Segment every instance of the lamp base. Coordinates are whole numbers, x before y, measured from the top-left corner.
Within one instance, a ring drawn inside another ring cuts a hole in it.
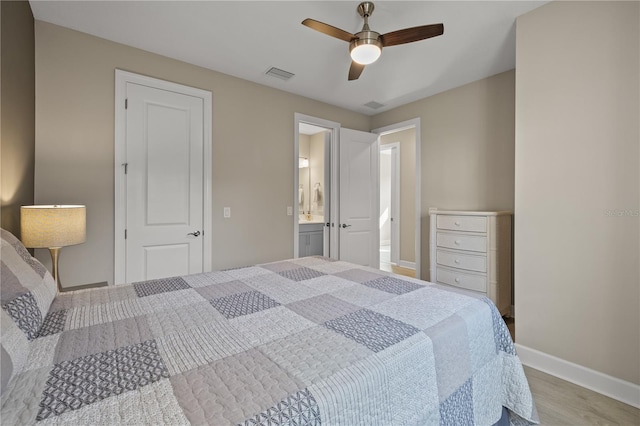
[[[58,292],[62,292],[62,288],[59,276],[58,265],[59,254],[61,247],[54,247],[49,249],[52,260],[52,273],[53,277],[56,282]]]

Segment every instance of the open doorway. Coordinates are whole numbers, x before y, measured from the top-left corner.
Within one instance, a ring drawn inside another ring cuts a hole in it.
[[[325,231],[326,223],[331,221],[328,213],[330,208],[329,200],[331,192],[329,174],[330,169],[327,159],[331,141],[331,133],[330,129],[313,125],[302,121],[299,125],[298,147],[299,151],[298,164],[298,216],[299,248],[298,257],[317,256],[328,256],[329,237]]]
[[[294,164],[296,169],[294,176],[294,205],[288,213],[294,215],[294,257],[302,257],[320,255],[337,259],[336,239],[337,228],[331,225],[337,215],[336,210],[335,194],[332,190],[335,186],[334,156],[336,136],[340,127],[338,123],[296,113],[295,118]]]
[[[380,145],[380,214],[379,218],[380,238],[380,269],[388,271],[392,271],[392,265],[399,265],[400,221],[401,221],[400,212],[400,143],[394,142]]]
[[[412,277],[420,277],[420,207],[419,178],[420,174],[419,151],[419,121],[413,120],[373,131],[380,134],[380,269]]]

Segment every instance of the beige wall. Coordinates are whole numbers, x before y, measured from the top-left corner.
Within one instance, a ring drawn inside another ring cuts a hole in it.
[[[34,204],[35,109],[34,20],[29,3],[25,1],[1,1],[0,5],[1,15],[1,28],[0,89],[1,95],[0,116],[1,128],[0,132],[1,146],[1,226],[20,237],[20,206]]]
[[[113,282],[114,172],[114,70],[118,68],[212,91],[213,97],[213,268],[218,269],[293,257],[293,216],[286,216],[286,206],[295,206],[292,194],[293,174],[298,169],[293,160],[294,113],[297,112],[341,123],[346,127],[362,130],[370,130],[369,117],[247,81],[36,20],[36,151],[35,198],[38,203],[81,203],[87,205],[87,243],[67,248],[61,252],[60,267],[63,284],[68,286],[103,281]],[[223,206],[231,206],[232,218],[223,220]],[[41,259],[48,261],[46,252],[38,254]]]
[[[514,184],[514,163],[515,71],[509,71],[465,85],[382,113],[373,117],[372,128],[377,128],[419,117],[421,125],[421,278],[429,279],[429,208],[475,210],[513,210]]]
[[[640,332],[639,217],[639,29],[639,2],[552,2],[519,18],[517,23],[515,279],[516,331],[519,344],[636,384],[640,383]]]
[[[415,238],[417,238],[415,231],[415,210],[416,206],[415,187],[416,189],[415,180],[416,151],[415,147],[416,141],[416,132],[415,128],[410,128],[402,131],[384,135],[380,139],[381,145],[397,142],[400,144],[400,244],[399,261],[415,262]]]

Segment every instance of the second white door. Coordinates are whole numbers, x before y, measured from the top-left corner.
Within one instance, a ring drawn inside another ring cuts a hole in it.
[[[126,144],[126,283],[203,272],[203,150],[204,146],[203,129],[203,99],[188,95],[127,82]]]
[[[378,135],[365,132],[341,128],[339,146],[340,157],[339,210],[340,243],[339,256],[341,260],[375,268],[379,268],[379,158]]]

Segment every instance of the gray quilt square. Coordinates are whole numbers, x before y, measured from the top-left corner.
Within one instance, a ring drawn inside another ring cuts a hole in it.
[[[45,318],[41,327],[39,331],[38,337],[42,337],[58,333],[64,330],[65,321],[66,321],[67,310],[63,309],[63,310],[49,312]]]
[[[277,273],[280,275],[296,282],[303,281],[319,277],[325,275],[325,274],[309,268],[305,267],[299,267],[299,268],[282,271]]]
[[[4,304],[24,294],[28,291],[22,284],[18,278],[11,269],[7,266],[3,260],[0,260],[0,281],[2,284],[0,287],[0,303]]]
[[[430,338],[433,346],[433,350],[436,369],[436,375],[438,386],[438,393],[440,402],[442,402],[447,398],[465,382],[472,375],[471,366],[472,368],[468,342],[469,340],[465,321],[459,315],[452,315],[424,331]]]
[[[138,296],[139,297],[143,297],[156,294],[191,288],[181,277],[173,277],[171,278],[167,278],[134,283],[133,286]]]
[[[252,291],[253,289],[242,282],[237,280],[216,284],[195,288],[195,290],[206,300],[216,299],[244,292]]]
[[[190,422],[199,425],[206,424],[217,425],[238,424],[268,409],[297,391],[304,388],[304,385],[291,377],[276,364],[255,348],[215,361],[203,366],[169,377],[179,404]]]
[[[277,273],[288,270],[300,268],[300,266],[295,263],[287,261],[283,261],[281,262],[277,262],[266,264],[260,265],[260,267]]]
[[[322,324],[325,322],[359,310],[362,308],[327,294],[323,294],[312,298],[299,301],[286,305],[290,309],[300,315],[318,324]]]
[[[307,386],[314,384],[331,377],[337,372],[349,367],[359,360],[373,355],[372,351],[341,334],[320,326],[315,326],[267,343],[259,346],[258,349],[292,376],[298,379]]]
[[[326,327],[340,333],[365,346],[375,352],[381,351],[421,331],[412,326],[384,315],[365,309],[357,311],[327,322],[323,325]]]
[[[440,405],[440,425],[452,426],[465,425],[471,425],[475,424],[474,420],[473,405],[473,392],[471,379],[469,379],[443,402]]]
[[[225,273],[235,279],[239,280],[243,280],[248,278],[260,276],[273,273],[272,271],[263,268],[258,266],[249,266],[251,267],[246,267],[234,269],[226,270]]]
[[[28,340],[32,340],[36,338],[43,321],[42,314],[38,306],[33,293],[30,291],[2,305],[2,309],[11,317],[20,330],[24,332]]]
[[[287,396],[287,397],[268,409],[246,420],[242,425],[246,426],[261,425],[288,425],[321,426],[321,421],[320,410],[314,397],[308,389],[303,389]]]
[[[54,415],[59,415],[67,411],[74,410],[109,397],[147,385],[169,376],[154,340],[150,340],[138,344],[87,356],[56,364],[50,373],[40,403],[40,410],[35,420],[42,420]]]
[[[318,266],[324,265],[328,263],[334,263],[338,260],[320,256],[309,256],[305,257],[301,257],[291,261],[301,266],[304,266],[314,268]]]
[[[490,299],[485,297],[483,300],[488,305],[491,310],[493,325],[494,337],[496,345],[496,352],[502,351],[511,355],[516,355],[514,344],[509,331],[505,322],[497,308]]]
[[[195,303],[183,309],[177,309],[173,310],[169,309],[151,313],[146,316],[150,329],[154,337],[157,338],[171,334],[182,334],[190,329],[203,326],[218,327],[219,322],[226,322],[225,317],[206,300],[202,300],[201,302]]]
[[[279,303],[260,292],[253,290],[246,292],[211,300],[210,303],[228,319],[253,313],[281,305]]]
[[[399,295],[423,288],[424,286],[390,276],[385,276],[373,280],[362,283],[366,286],[390,293]]]
[[[207,286],[215,284],[223,283],[235,280],[235,278],[222,271],[214,271],[212,272],[203,273],[197,274],[188,275],[182,277],[188,285],[194,288]]]
[[[153,337],[146,317],[136,317],[75,329],[62,332],[62,333],[57,345],[54,360],[57,363],[64,361],[69,361],[81,357],[106,351],[113,350],[119,347],[128,346],[152,339]]]
[[[125,286],[110,286],[66,293],[58,294],[51,304],[49,311],[55,311],[63,309],[75,308],[77,309],[84,306],[97,305],[133,299],[137,299],[138,297],[133,287],[129,285]]]
[[[362,283],[384,277],[384,275],[357,268],[335,273],[334,275],[358,283]]]

